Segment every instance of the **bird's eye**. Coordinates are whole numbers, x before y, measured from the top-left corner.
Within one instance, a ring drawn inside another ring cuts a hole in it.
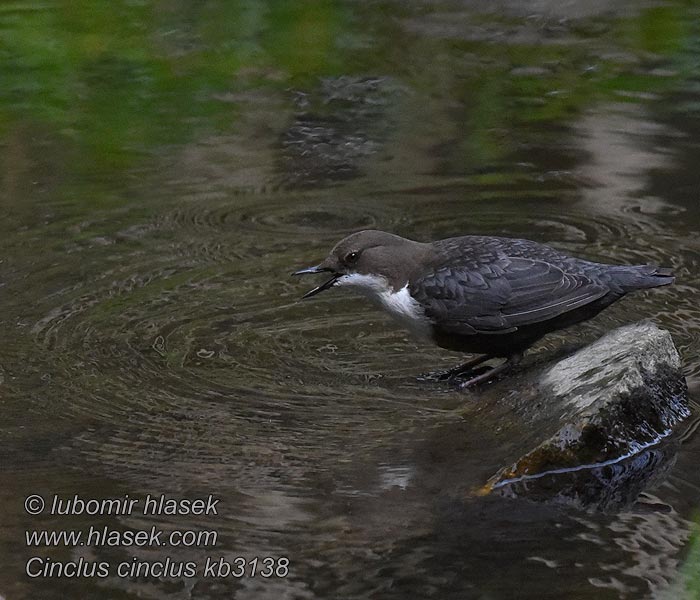
[[[347,254],[345,260],[346,262],[351,264],[355,262],[358,258],[359,257],[359,253],[354,251]]]

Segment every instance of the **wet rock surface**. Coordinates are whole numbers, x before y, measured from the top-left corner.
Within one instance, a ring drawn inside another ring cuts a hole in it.
[[[536,375],[537,380],[526,400],[537,407],[537,415],[530,411],[528,418],[536,436],[528,435],[524,444],[516,447],[521,454],[511,465],[500,470],[489,482],[487,490],[509,496],[526,496],[539,500],[564,499],[604,509],[627,504],[671,466],[676,456],[672,433],[675,427],[690,414],[686,382],[681,370],[681,361],[670,334],[648,321],[619,328]],[[524,410],[515,406],[515,412]]]

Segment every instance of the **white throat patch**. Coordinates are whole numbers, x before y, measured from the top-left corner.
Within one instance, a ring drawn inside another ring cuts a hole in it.
[[[341,276],[337,281],[335,285],[349,287],[363,294],[386,310],[392,317],[418,337],[427,338],[431,336],[431,328],[429,320],[425,316],[422,307],[410,295],[407,283],[403,288],[396,292],[392,290],[385,277],[374,275],[352,273]]]

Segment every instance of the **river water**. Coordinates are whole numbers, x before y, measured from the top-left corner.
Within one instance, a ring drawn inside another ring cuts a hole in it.
[[[700,441],[688,435],[668,473],[635,504],[606,512],[474,494],[513,455],[507,427],[490,410],[504,393],[518,394],[507,382],[473,393],[417,380],[418,374],[456,365],[461,356],[419,344],[362,300],[336,290],[299,303],[312,282],[289,278],[290,271],[318,262],[338,239],[361,228],[378,228],[421,240],[474,233],[529,237],[591,260],[625,263],[655,262],[675,268],[676,285],[630,296],[587,324],[545,338],[530,359],[545,361],[565,343],[590,341],[618,325],[647,318],[670,330],[682,356],[692,398],[700,389],[700,273],[700,48],[697,5],[691,2],[406,2],[102,3],[85,0],[73,3],[11,3],[1,8],[3,89],[0,93],[0,393],[1,407],[0,598],[23,598],[444,598],[690,599],[700,597]],[[288,557],[287,576],[227,578],[28,577],[25,563],[35,555],[53,561],[194,561]],[[27,515],[23,500],[29,495],[88,498],[218,497],[218,515]],[[27,547],[26,530],[147,529],[154,525],[165,530],[216,530],[216,546]]]

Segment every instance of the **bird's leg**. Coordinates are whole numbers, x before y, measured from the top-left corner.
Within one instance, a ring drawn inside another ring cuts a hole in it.
[[[432,373],[422,376],[426,379],[440,381],[447,381],[459,376],[471,373],[475,367],[493,358],[491,355],[481,355],[463,364],[443,372]]]
[[[510,369],[519,363],[523,357],[523,353],[515,353],[510,356],[502,363],[468,380],[459,382],[458,389],[463,389],[483,383],[490,380],[496,376]]]

